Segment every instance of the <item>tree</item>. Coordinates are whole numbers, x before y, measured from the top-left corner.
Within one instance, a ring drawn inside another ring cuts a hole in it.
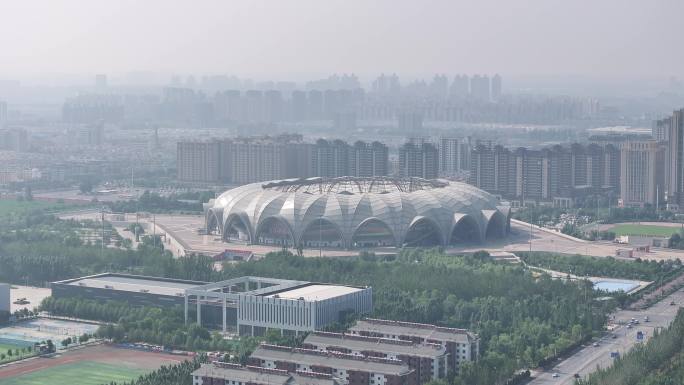
[[[82,194],[91,193],[93,189],[93,183],[89,180],[84,180],[79,185],[79,189]]]

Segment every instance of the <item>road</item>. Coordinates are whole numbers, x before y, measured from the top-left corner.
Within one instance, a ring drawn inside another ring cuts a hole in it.
[[[535,378],[528,384],[535,385],[553,384],[558,385],[574,385],[574,374],[577,373],[584,378],[598,366],[604,368],[610,366],[613,360],[610,356],[611,352],[617,351],[622,355],[637,343],[636,335],[639,330],[645,334],[645,341],[652,337],[655,329],[659,327],[666,327],[673,321],[680,304],[684,304],[684,291],[680,290],[672,294],[648,309],[641,311],[622,310],[615,313],[615,318],[608,327],[614,329],[606,333],[598,342],[598,347],[589,344],[571,356],[562,361],[548,371],[532,373]],[[641,322],[629,329],[626,325],[633,317]],[[644,322],[645,315],[649,317],[649,322]],[[674,300],[677,306],[669,305]],[[554,373],[558,374],[559,378],[553,378]],[[615,339],[611,338],[614,333]]]

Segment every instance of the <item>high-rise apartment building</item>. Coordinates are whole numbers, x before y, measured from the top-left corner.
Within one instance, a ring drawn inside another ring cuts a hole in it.
[[[193,141],[191,142],[181,142],[177,143],[177,169],[178,179],[184,181],[211,183],[220,181],[221,149],[220,141]]]
[[[667,127],[667,148],[665,158],[665,184],[667,192],[667,204],[670,209],[678,211],[683,207],[684,203],[684,108],[673,112],[675,113],[669,118],[669,127]]]
[[[183,181],[244,184],[261,181],[290,178],[306,178],[315,176],[329,178],[347,176],[388,176],[388,147],[378,142],[368,143],[358,141],[352,146],[342,140],[328,141],[321,139],[316,144],[304,143],[300,135],[282,135],[277,137],[240,137],[232,139],[217,140],[202,142],[178,142],[178,178]]]
[[[471,169],[470,168],[471,147],[469,138],[462,139],[442,137],[439,141],[440,174],[447,176],[450,175],[455,175],[462,171]]]
[[[438,177],[439,165],[439,151],[432,143],[425,143],[418,145],[410,143],[405,143],[399,150],[399,173],[405,177],[419,177],[427,179],[433,179]]]
[[[470,90],[470,94],[473,99],[483,101],[490,101],[490,83],[488,75],[474,75],[471,79]]]
[[[397,114],[398,126],[400,132],[419,133],[423,131],[423,114],[416,112],[402,111]]]
[[[502,89],[502,79],[500,75],[499,74],[495,74],[492,78],[491,85],[491,96],[493,100],[497,100],[501,97]]]
[[[7,103],[1,100],[0,101],[0,128],[2,128],[7,124],[8,118],[8,107]]]
[[[646,141],[627,141],[620,144],[621,158],[620,201],[621,205],[628,206],[658,205],[663,201],[664,187],[664,175],[663,168],[665,148],[654,140]]]
[[[518,202],[552,202],[558,205],[572,205],[574,201],[596,193],[610,193],[619,189],[619,174],[620,164],[619,149],[612,145],[601,146],[595,145],[584,146],[577,144],[568,147],[556,146],[540,150],[530,150],[522,147],[512,151],[501,146],[496,146],[479,144],[472,151],[469,183],[487,191]]]
[[[450,95],[452,99],[463,99],[469,96],[470,90],[470,81],[468,75],[456,75],[454,78],[450,88]]]

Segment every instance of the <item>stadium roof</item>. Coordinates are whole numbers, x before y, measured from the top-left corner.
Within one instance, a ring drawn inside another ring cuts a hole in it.
[[[488,238],[504,236],[507,232],[510,209],[494,196],[469,184],[442,180],[428,180],[417,178],[399,178],[377,177],[369,178],[345,177],[330,179],[318,178],[277,181],[248,184],[226,191],[214,200],[206,215],[206,224],[209,231],[218,230],[226,240],[237,234],[242,242],[259,243],[277,237],[280,244],[293,246],[321,241],[325,231],[325,241],[346,248],[363,245],[369,236],[384,235],[383,246],[426,245],[417,242],[430,236],[430,245],[446,245],[465,239],[469,241],[482,241]]]

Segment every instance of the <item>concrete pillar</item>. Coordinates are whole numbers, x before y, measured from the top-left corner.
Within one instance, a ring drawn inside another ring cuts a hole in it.
[[[184,322],[186,326],[188,322],[188,294],[185,294],[184,299]]]
[[[251,335],[253,338],[254,334],[254,325],[251,325]]]
[[[227,311],[226,307],[227,307],[226,297],[224,296],[223,295],[222,307],[223,325],[222,323],[224,333],[227,332]]]
[[[201,296],[199,295],[197,295],[197,318],[196,320],[198,325],[201,326]]]

